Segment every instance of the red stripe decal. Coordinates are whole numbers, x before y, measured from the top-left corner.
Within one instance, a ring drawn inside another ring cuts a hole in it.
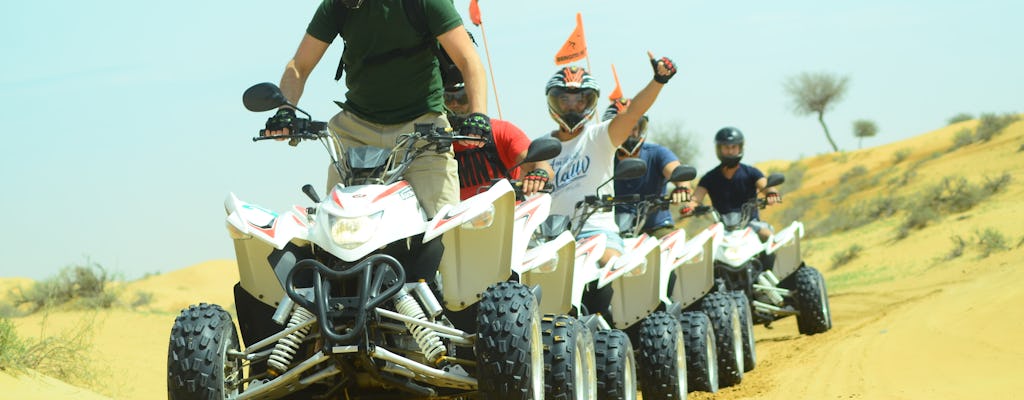
[[[341,202],[341,200],[336,190],[332,190],[331,195],[332,199],[337,206],[343,208],[344,208]]]
[[[271,238],[274,238],[276,230],[276,225],[279,220],[275,218],[272,223],[270,228],[263,228],[255,225],[247,221],[250,226],[261,232],[262,232]]]
[[[390,195],[403,188],[404,188],[410,185],[405,181],[401,181],[394,184],[388,189],[376,196],[371,202],[375,202]]]

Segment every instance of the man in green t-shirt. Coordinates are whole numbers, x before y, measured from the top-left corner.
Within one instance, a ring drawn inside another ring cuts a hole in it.
[[[471,113],[458,129],[461,134],[488,137],[491,132],[489,119],[486,115],[486,79],[482,64],[452,0],[420,0],[421,10],[406,10],[405,5],[414,3],[404,0],[323,0],[310,22],[294,56],[287,64],[279,86],[292,105],[298,103],[308,77],[337,35],[341,37],[345,47],[342,59],[347,90],[340,112],[329,121],[328,125],[345,147],[368,145],[392,149],[400,135],[413,132],[415,124],[429,123],[441,127],[450,127],[444,112],[443,86],[437,58],[430,47],[439,43],[462,74],[468,94]],[[444,205],[457,203],[459,199],[458,169],[451,150],[444,153],[425,152],[411,163],[403,178],[410,183],[429,219]],[[422,279],[432,283],[443,249],[439,238],[419,246],[416,239],[410,247],[410,258],[404,263],[410,283]],[[284,107],[268,122],[293,117],[295,111]],[[329,168],[328,191],[339,181],[336,170]],[[427,32],[412,25],[415,18],[425,22]],[[286,134],[286,129],[267,132],[271,136]]]
[[[294,56],[287,64],[279,86],[291,103],[298,104],[307,78],[336,36],[342,36],[345,48],[342,58],[347,92],[339,113],[329,121],[329,128],[340,136],[344,147],[368,145],[391,149],[399,135],[413,132],[415,123],[432,123],[436,126],[450,127],[444,113],[443,86],[435,54],[423,41],[433,37],[425,37],[412,25],[403,0],[323,0],[316,11]],[[455,127],[461,134],[490,135],[490,124],[486,112],[486,79],[482,64],[451,0],[420,0],[424,8],[411,13],[422,12],[429,35],[435,37],[461,72],[468,92],[471,114],[461,127]],[[451,152],[437,154],[429,151],[413,162],[404,177],[413,188],[429,218],[442,206],[460,201],[457,167]],[[330,167],[328,191],[338,180],[335,170]],[[293,110],[278,110],[286,116]],[[269,134],[283,134],[278,130]]]

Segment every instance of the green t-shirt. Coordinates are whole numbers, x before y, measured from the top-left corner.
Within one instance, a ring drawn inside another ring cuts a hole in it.
[[[433,52],[427,48],[409,56],[399,56],[375,65],[364,65],[365,58],[395,50],[413,48],[425,39],[410,24],[401,0],[369,0],[361,8],[345,10],[347,16],[344,21],[339,21],[338,8],[345,7],[336,0],[323,0],[307,28],[307,34],[330,44],[339,34],[344,40],[345,83],[348,90],[343,108],[368,121],[384,124],[395,124],[407,122],[427,112],[444,112],[443,89],[437,61]],[[431,36],[435,37],[462,25],[462,19],[455,9],[452,0],[423,0],[427,25]]]

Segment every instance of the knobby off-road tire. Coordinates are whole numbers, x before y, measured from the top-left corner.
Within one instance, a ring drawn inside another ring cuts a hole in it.
[[[545,371],[544,383],[545,391],[544,399],[552,400],[593,399],[597,397],[594,339],[591,333],[583,323],[571,316],[547,314],[542,318],[542,329]]]
[[[644,399],[685,399],[687,392],[687,367],[684,335],[682,327],[677,320],[667,313],[660,311],[652,314],[643,320],[638,335],[639,340],[638,347],[637,367],[638,381]]]
[[[715,336],[710,320],[707,315],[702,312],[689,311],[681,314],[680,319],[684,334],[687,363],[688,386],[690,391],[717,392],[719,387],[717,350]]]
[[[637,396],[637,386],[636,363],[632,345],[627,335],[622,330],[602,330],[594,333],[596,371],[597,375],[597,398],[601,400],[635,400]]]
[[[502,282],[489,286],[481,296],[476,320],[478,336],[474,349],[477,357],[479,390],[484,400],[539,400],[544,398],[543,367],[543,354],[541,336],[541,319],[536,298],[526,286],[512,282]]]
[[[744,372],[748,372],[754,369],[756,364],[756,351],[752,315],[750,305],[750,301],[743,291],[731,291],[730,294],[737,305],[741,324],[744,361]]]
[[[832,327],[831,314],[826,285],[822,276],[815,268],[808,266],[802,266],[787,280],[791,290],[795,290],[793,297],[795,307],[800,313],[797,317],[799,333],[810,335],[826,332]]]
[[[701,308],[711,321],[716,338],[718,362],[719,387],[728,387],[741,383],[743,375],[743,355],[742,332],[740,318],[737,306],[730,295],[722,292],[714,292],[705,296],[701,301]]]
[[[239,341],[231,315],[218,305],[202,303],[181,311],[172,328],[169,342],[167,372],[168,398],[172,400],[187,399],[223,399],[226,394],[237,393],[242,376],[242,365],[239,359],[228,359],[227,350],[239,351]]]

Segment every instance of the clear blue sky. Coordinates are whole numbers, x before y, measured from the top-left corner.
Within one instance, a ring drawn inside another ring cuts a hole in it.
[[[327,157],[314,142],[294,149],[282,143],[253,143],[249,140],[268,116],[245,111],[240,100],[244,88],[261,81],[277,82],[318,1],[209,1],[153,2],[99,0],[90,2],[5,1],[0,7],[3,61],[0,65],[0,101],[5,137],[0,148],[0,206],[6,213],[0,276],[48,277],[67,265],[90,259],[131,280],[147,272],[170,271],[210,259],[234,257],[224,225],[223,199],[229,193],[276,210],[308,202],[298,189],[304,182],[323,187]],[[573,28],[575,12],[582,12],[594,73],[603,87],[602,99],[613,89],[610,64],[615,63],[626,93],[630,96],[651,78],[646,49],[673,58],[681,68],[649,113],[653,121],[678,121],[704,145],[696,166],[703,171],[713,166],[711,136],[725,124],[740,127],[748,136],[746,161],[800,158],[829,150],[815,118],[795,116],[781,85],[786,77],[808,70],[848,75],[851,79],[847,96],[825,118],[841,148],[855,149],[851,122],[865,117],[878,123],[880,136],[864,141],[868,147],[934,130],[956,113],[1021,112],[1024,89],[1021,16],[1024,8],[1018,1],[888,1],[826,2],[805,0],[776,2],[654,1],[481,1],[481,7],[504,116],[535,137],[555,127],[547,114],[542,85],[556,69],[552,57]],[[322,120],[332,116],[344,89],[332,79],[341,43],[333,45],[309,81],[300,105]],[[454,1],[465,17],[469,0]],[[492,91],[491,114],[496,116]]]

